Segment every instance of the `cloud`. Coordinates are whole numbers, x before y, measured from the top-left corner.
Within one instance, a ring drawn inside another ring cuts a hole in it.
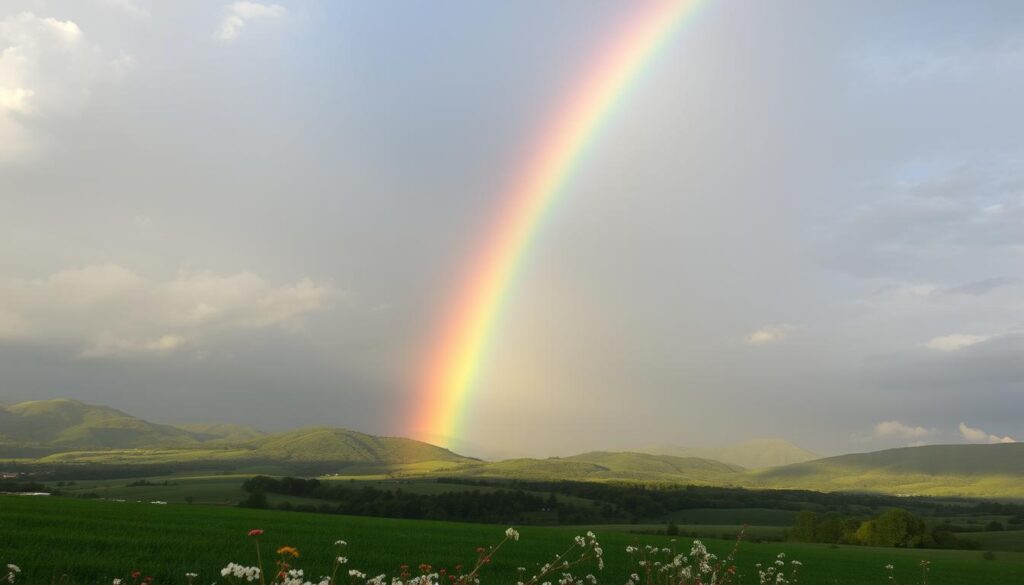
[[[0,19],[0,162],[22,159],[37,153],[45,143],[45,128],[52,121],[75,113],[88,101],[92,89],[104,67],[99,48],[87,40],[83,32],[74,21],[37,16],[29,11]]]
[[[961,422],[959,426],[960,433],[966,441],[973,443],[1016,443],[1015,439],[1009,436],[1000,437],[996,435],[990,434],[980,429],[969,427],[965,423]]]
[[[945,294],[960,294],[976,296],[981,296],[995,289],[1017,283],[1020,279],[1007,277],[993,277],[972,282],[949,288],[945,290]]]
[[[60,271],[40,280],[14,280],[0,283],[0,295],[7,300],[0,310],[0,341],[39,344],[55,343],[76,345],[82,357],[97,357],[168,354],[189,346],[197,347],[224,333],[272,328],[297,328],[304,316],[327,308],[335,294],[334,290],[305,279],[286,285],[274,285],[257,275],[247,272],[225,275],[208,272],[180,272],[170,279],[160,280],[147,278],[117,264],[101,264]]]
[[[288,13],[285,7],[277,4],[263,4],[245,1],[239,1],[224,7],[225,15],[214,35],[216,39],[225,42],[234,41],[250,21],[256,20],[275,19],[283,16]]]
[[[919,426],[913,426],[907,425],[897,420],[882,421],[875,426],[874,431],[874,437],[898,437],[908,439],[920,439],[929,435],[934,432],[926,428]]]
[[[987,341],[993,337],[989,335],[959,334],[951,334],[934,338],[925,343],[928,348],[941,351],[955,351]]]
[[[149,11],[141,6],[138,0],[100,0],[102,4],[117,8],[134,17],[146,19],[152,17]]]
[[[796,328],[788,324],[781,324],[779,325],[771,325],[763,327],[753,332],[744,338],[745,342],[752,345],[762,345],[776,342],[784,340]]]
[[[942,81],[961,81],[984,72],[991,74],[1009,74],[1020,69],[1024,61],[1024,39],[1012,38],[985,45],[970,46],[957,43],[929,43],[923,46],[887,45],[874,42],[868,48],[848,55],[848,63],[867,78],[880,83],[901,85]]]

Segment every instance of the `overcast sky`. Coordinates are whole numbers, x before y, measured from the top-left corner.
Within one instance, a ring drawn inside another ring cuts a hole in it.
[[[547,117],[583,70],[613,42],[636,3],[586,0],[501,2],[243,2],[127,0],[7,0],[0,4],[0,402],[66,397],[110,405],[159,422],[228,421],[270,429],[329,424],[380,434],[401,434],[438,315],[458,286],[460,266]],[[778,435],[824,454],[924,443],[992,442],[1024,436],[1024,5],[1019,2],[815,2],[707,0],[622,101],[544,228],[511,295],[459,443],[472,453],[548,455],[658,443],[704,445]]]

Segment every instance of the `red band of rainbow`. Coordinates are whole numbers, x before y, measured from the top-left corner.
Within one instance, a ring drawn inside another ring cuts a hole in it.
[[[611,47],[600,55],[593,67],[588,70],[545,128],[531,158],[503,198],[496,222],[488,232],[489,238],[470,264],[419,380],[418,400],[407,427],[410,434],[445,445],[460,434],[463,415],[501,309],[546,211],[560,195],[606,120],[614,111],[621,98],[688,15],[694,12],[700,0],[654,0],[637,11]]]

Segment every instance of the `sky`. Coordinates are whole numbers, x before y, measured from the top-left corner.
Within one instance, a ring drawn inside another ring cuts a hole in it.
[[[467,258],[559,100],[615,40],[639,2],[585,0],[501,2],[114,0],[5,0],[0,9],[0,402],[66,397],[104,404],[159,422],[235,422],[270,430],[329,424],[377,434],[402,435],[445,304],[457,293]],[[931,443],[989,443],[1024,438],[1024,117],[1024,4],[1017,2],[825,2],[705,0],[623,96],[541,230],[509,294],[470,402],[459,450],[487,456],[564,454],[653,444],[712,445],[759,437],[783,437],[822,455]]]

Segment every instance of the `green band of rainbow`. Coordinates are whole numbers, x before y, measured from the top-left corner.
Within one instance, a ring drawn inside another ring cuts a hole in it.
[[[655,0],[636,11],[624,28],[623,33],[586,73],[544,131],[532,157],[505,196],[496,222],[487,233],[489,237],[471,263],[438,337],[434,342],[417,390],[418,403],[406,430],[415,436],[442,443],[460,435],[463,415],[502,308],[546,212],[558,198],[594,140],[624,94],[680,26],[699,4],[699,0]]]

